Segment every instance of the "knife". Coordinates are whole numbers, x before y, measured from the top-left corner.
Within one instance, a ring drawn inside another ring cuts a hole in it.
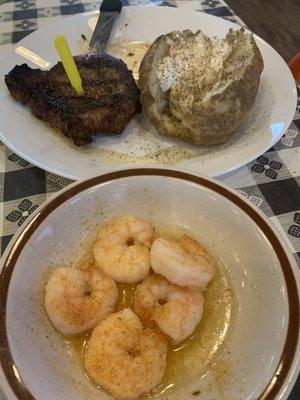
[[[89,45],[91,51],[97,53],[103,52],[104,51],[112,29],[114,23],[116,18],[118,17],[120,13],[122,8],[122,4],[120,0],[103,0],[100,9],[100,14],[94,31]]]

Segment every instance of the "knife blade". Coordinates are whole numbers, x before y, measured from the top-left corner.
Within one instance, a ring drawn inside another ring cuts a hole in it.
[[[100,9],[100,14],[94,31],[89,45],[91,51],[94,52],[99,53],[104,51],[111,32],[113,26],[116,19],[119,15],[122,8],[122,4],[120,0],[103,0]]]

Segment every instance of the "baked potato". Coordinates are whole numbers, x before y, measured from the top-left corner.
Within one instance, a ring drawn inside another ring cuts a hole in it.
[[[175,31],[157,38],[148,50],[143,59],[140,67],[138,84],[141,94],[141,102],[147,115],[158,131],[163,134],[177,137],[196,145],[210,145],[224,142],[239,128],[253,104],[259,85],[261,73],[263,69],[263,60],[252,34],[246,33],[243,28],[237,31],[230,30],[224,39],[212,39],[198,31],[195,34],[188,30],[181,32]]]

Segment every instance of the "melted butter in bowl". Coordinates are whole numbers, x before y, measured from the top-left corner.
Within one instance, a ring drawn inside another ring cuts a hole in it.
[[[160,384],[147,394],[141,397],[145,400],[149,400],[164,396],[179,391],[201,376],[205,376],[210,372],[217,377],[218,371],[218,354],[227,336],[230,325],[234,304],[232,291],[226,265],[219,260],[216,264],[216,274],[204,292],[204,312],[201,320],[191,337],[177,345],[173,345],[170,340],[168,352],[166,371]],[[63,337],[68,349],[69,354],[76,356],[81,360],[81,367],[85,377],[93,383],[86,373],[83,361],[87,344],[91,334],[91,331],[75,338]],[[92,250],[98,230],[92,231],[81,254],[72,266],[80,269],[87,265],[93,265],[94,260]],[[115,313],[127,307],[132,308],[136,284],[122,284],[118,283],[119,299]],[[178,239],[184,232],[173,227],[159,227],[158,232],[163,236],[172,239]],[[104,390],[99,386],[95,384],[99,389]]]
[[[162,382],[148,394],[141,397],[145,399],[153,399],[159,397],[164,393],[168,393],[179,390],[190,382],[196,379],[200,376],[205,376],[209,371],[215,374],[214,367],[218,351],[225,339],[229,327],[233,305],[233,297],[228,278],[223,266],[219,265],[215,276],[208,288],[204,294],[204,313],[201,321],[190,338],[186,340],[179,345],[174,345],[170,344],[167,359],[167,367]],[[75,338],[71,338],[63,337],[70,354],[77,355],[81,361],[81,366],[85,376],[89,381],[90,379],[86,373],[83,361],[85,350],[92,331]],[[129,284],[118,284],[119,292],[119,301],[115,312],[127,307],[132,307],[135,285]]]
[[[131,41],[126,42],[122,42],[117,44],[111,44],[107,46],[106,51],[109,54],[119,58],[123,60],[127,65],[129,70],[131,70],[135,79],[138,80],[139,76],[139,68],[144,56],[151,44],[151,43],[147,42]]]

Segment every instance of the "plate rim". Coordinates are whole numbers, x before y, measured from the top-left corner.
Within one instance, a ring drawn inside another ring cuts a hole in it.
[[[283,395],[286,399],[297,378],[297,372],[300,368],[300,352],[298,351],[300,344],[300,327],[299,320],[300,316],[299,305],[300,283],[300,273],[297,269],[296,262],[285,241],[276,228],[261,211],[257,209],[246,199],[240,194],[221,182],[204,175],[199,176],[175,170],[152,168],[126,169],[92,177],[85,180],[75,182],[52,196],[42,204],[40,208],[33,213],[16,233],[5,251],[1,260],[0,275],[0,336],[2,345],[0,347],[0,362],[2,377],[1,382],[5,379],[7,393],[11,391],[17,400],[37,400],[29,391],[18,375],[9,346],[6,330],[6,307],[10,280],[19,257],[28,240],[38,227],[53,211],[75,195],[96,186],[101,186],[118,179],[141,176],[155,176],[179,179],[210,190],[232,202],[255,223],[264,234],[279,262],[287,292],[288,318],[287,331],[285,337],[285,341],[278,365],[272,377],[265,388],[254,400],[273,400]]]

